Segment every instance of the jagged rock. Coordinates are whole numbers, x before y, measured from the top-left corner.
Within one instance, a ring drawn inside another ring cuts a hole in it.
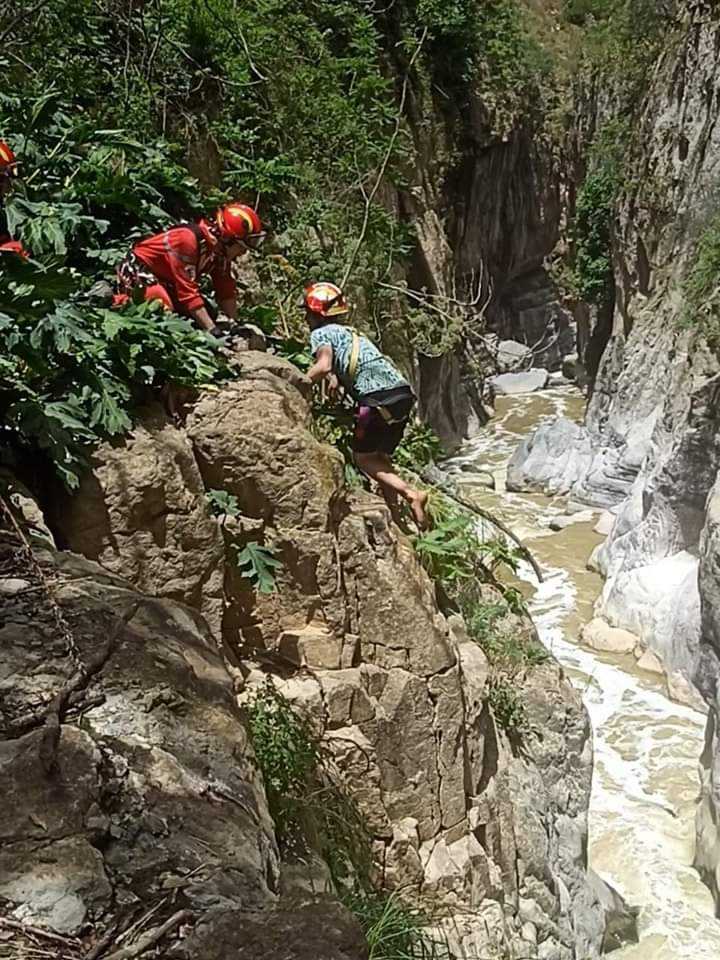
[[[244,699],[270,670],[279,689],[303,711],[324,739],[343,781],[367,821],[379,869],[388,886],[401,885],[404,896],[458,922],[462,942],[481,952],[523,942],[515,907],[519,895],[540,905],[534,922],[539,943],[552,944],[557,956],[597,957],[602,935],[601,913],[585,881],[586,818],[591,766],[590,730],[577,694],[553,662],[517,681],[534,732],[517,755],[493,721],[487,702],[488,661],[468,637],[461,619],[443,617],[432,584],[381,500],[365,493],[351,495],[343,486],[342,464],[335,450],[316,442],[310,431],[306,380],[279,358],[246,352],[236,362],[245,366],[241,379],[199,398],[173,444],[194,453],[190,481],[235,495],[242,521],[225,527],[223,642],[227,650],[260,666],[237,671]],[[195,719],[195,709],[205,710],[192,737],[192,750],[207,750],[212,708],[175,687],[172,672],[161,690],[151,684],[158,666],[139,657],[133,668],[147,673],[137,693],[140,705],[128,695],[132,716],[108,714],[109,704],[96,707],[87,717],[121,745],[112,748],[126,764],[121,738],[136,737],[148,744],[153,780],[161,791],[193,791],[192,778],[173,757],[174,731],[154,724],[167,713]],[[273,594],[258,594],[233,566],[232,542],[249,538],[271,544],[282,563]],[[266,820],[260,819],[242,843],[230,830],[222,848],[224,858],[247,856],[250,877],[262,874],[262,862],[250,858],[249,840],[259,847]],[[234,717],[212,720],[224,750],[230,728],[239,769],[234,777],[247,777],[245,733]],[[111,455],[94,466],[109,490],[117,489],[128,461]],[[172,650],[195,668],[197,641],[183,634]],[[534,632],[527,620],[511,614],[498,626],[509,636]],[[254,894],[263,912],[270,906],[272,847],[269,843],[265,887]],[[204,492],[191,487],[184,516],[190,533]],[[229,693],[233,686],[218,661],[216,682]],[[110,578],[102,589],[123,595],[122,581]],[[132,559],[133,539],[129,536],[115,541]],[[190,631],[198,631],[197,615],[183,607]],[[210,891],[204,909],[226,910]],[[128,530],[128,513],[113,512],[110,516]],[[249,789],[236,784],[230,792],[244,802]],[[156,755],[159,736],[165,737],[167,755]],[[161,447],[168,437],[163,426],[157,433]],[[159,658],[150,643],[142,656]],[[229,784],[230,773],[224,769],[217,779]],[[567,893],[561,901],[556,892],[561,881]],[[492,588],[484,587],[489,602],[497,598]],[[213,825],[197,826],[201,838]],[[166,623],[154,643],[168,635]],[[109,829],[127,829],[123,820]]]
[[[534,392],[543,389],[548,383],[548,371],[543,369],[534,369],[523,373],[504,373],[492,378],[491,382],[497,394],[514,395]]]
[[[279,866],[272,825],[240,712],[235,704],[231,680],[198,612],[167,600],[142,596],[127,583],[82,558],[45,551],[39,556],[48,574],[55,578],[54,593],[72,632],[77,653],[70,653],[40,583],[33,582],[38,597],[33,619],[16,639],[5,638],[3,688],[13,695],[0,697],[0,754],[5,800],[0,813],[0,895],[7,915],[63,933],[76,934],[89,922],[106,927],[132,904],[154,905],[165,896],[167,880],[182,888],[183,901],[200,917],[213,908],[233,912],[274,908]],[[108,644],[106,662],[90,679],[77,706],[83,709],[82,729],[70,722],[62,724],[52,767],[45,765],[42,721],[27,720],[46,709],[48,700],[75,672],[77,656],[87,663]],[[3,616],[11,624],[22,595],[5,598]],[[139,604],[127,627],[115,634],[119,616]],[[0,558],[6,563],[13,542],[0,540]]]
[[[602,906],[606,919],[606,926],[603,941],[603,951],[608,952],[618,949],[629,943],[636,943],[638,939],[637,919],[639,912],[639,908],[628,906],[623,897],[606,881],[590,870],[590,882],[597,897]]]
[[[281,902],[271,911],[242,912],[218,911],[203,919],[190,936],[173,955],[183,960],[260,960],[367,960],[368,950],[361,928],[349,911],[330,898],[315,898],[310,900]]]
[[[552,495],[566,493],[572,490],[578,473],[590,462],[591,454],[590,443],[582,428],[570,420],[560,418],[549,427],[540,427],[522,442],[510,460],[507,472],[507,489],[512,490],[540,490]]]
[[[52,524],[69,548],[99,562],[108,570],[121,574],[144,592],[184,602],[201,611],[218,636],[223,616],[224,545],[219,526],[210,515],[205,498],[205,488],[186,433],[170,422],[161,407],[149,408],[140,423],[126,439],[101,445],[94,454],[92,470],[83,475],[78,493],[58,492],[52,506]]]
[[[720,682],[720,545],[720,481],[716,481],[708,501],[706,524],[702,535],[699,575],[702,604],[702,628],[698,663],[693,680],[705,699],[709,709],[704,748],[700,765],[701,791],[696,816],[696,840],[694,864],[710,887],[720,910]]]

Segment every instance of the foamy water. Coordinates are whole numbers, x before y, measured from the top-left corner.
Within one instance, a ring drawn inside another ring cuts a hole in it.
[[[715,919],[711,894],[692,867],[694,839],[694,812],[698,791],[698,759],[703,746],[705,717],[695,710],[673,703],[664,695],[657,678],[638,671],[632,657],[597,653],[578,645],[578,628],[592,616],[592,605],[601,587],[601,579],[585,569],[587,557],[601,538],[592,531],[593,523],[577,523],[555,534],[547,526],[550,517],[569,512],[565,499],[505,492],[504,479],[507,461],[522,436],[543,420],[560,415],[579,418],[584,403],[578,393],[563,387],[540,394],[500,400],[496,420],[449,465],[455,479],[471,488],[479,503],[494,511],[524,538],[543,568],[545,581],[538,585],[529,567],[521,569],[521,578],[528,586],[529,606],[543,640],[560,661],[583,696],[594,730],[595,765],[590,810],[590,864],[639,910],[640,942],[611,954],[618,960],[720,960],[720,921]],[[490,471],[496,479],[496,491],[479,491],[472,471]]]

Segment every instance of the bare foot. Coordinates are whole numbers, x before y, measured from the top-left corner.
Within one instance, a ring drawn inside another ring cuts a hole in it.
[[[427,525],[427,517],[425,512],[425,508],[428,498],[428,493],[425,491],[413,491],[408,499],[416,524],[421,531],[426,529]]]

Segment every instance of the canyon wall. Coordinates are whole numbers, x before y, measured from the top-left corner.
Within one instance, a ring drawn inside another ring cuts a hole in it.
[[[718,217],[717,183],[720,172],[719,79],[720,20],[714,3],[695,2],[678,5],[677,20],[652,71],[637,127],[627,145],[625,185],[617,207],[613,246],[616,302],[612,334],[603,356],[583,427],[561,420],[542,427],[519,448],[508,471],[510,488],[570,494],[574,498],[611,509],[616,518],[610,534],[591,559],[606,581],[595,611],[612,625],[630,630],[661,659],[671,696],[698,705],[702,694],[709,707],[707,746],[703,756],[703,796],[698,816],[697,862],[717,893],[720,857],[717,714],[718,647],[715,626],[717,616],[716,485],[720,460],[720,364],[715,343],[706,342],[699,321],[700,310],[714,310],[709,304],[689,304],[685,285],[697,260],[701,244]]]

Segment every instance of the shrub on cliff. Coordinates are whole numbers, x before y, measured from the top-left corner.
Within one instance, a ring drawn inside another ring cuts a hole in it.
[[[684,302],[680,317],[680,324],[687,328],[698,329],[713,347],[720,346],[720,215],[716,215],[707,223],[698,239],[694,255],[682,288]]]
[[[222,376],[227,369],[212,340],[179,317],[157,310],[157,305],[145,304],[116,312],[92,305],[70,288],[74,279],[67,268],[46,269],[6,256],[0,259],[0,418],[3,424],[3,446],[5,457],[13,451],[43,452],[68,486],[76,486],[88,446],[131,429],[134,408],[147,399],[151,388],[168,382],[195,387]],[[61,301],[53,298],[59,289],[66,295]]]

